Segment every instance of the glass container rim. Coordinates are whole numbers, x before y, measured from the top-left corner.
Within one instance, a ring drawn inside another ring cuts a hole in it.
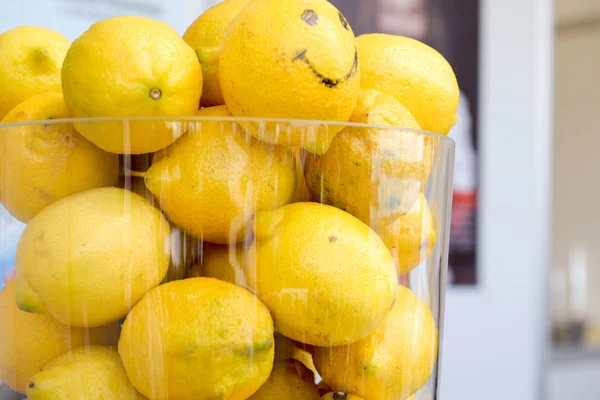
[[[292,126],[329,125],[347,127],[370,128],[391,130],[399,132],[407,132],[425,136],[437,137],[453,145],[456,143],[450,136],[428,131],[391,125],[369,124],[352,122],[317,120],[293,119],[267,118],[214,116],[148,116],[146,117],[105,117],[83,118],[61,118],[41,120],[35,120],[4,123],[0,123],[0,129],[34,125],[49,125],[69,123],[110,122],[151,121],[182,122],[223,122],[246,123],[269,123],[288,124]]]

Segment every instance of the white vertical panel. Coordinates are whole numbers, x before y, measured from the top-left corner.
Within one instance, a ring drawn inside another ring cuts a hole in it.
[[[548,319],[547,296],[549,257],[552,134],[551,130],[553,5],[551,0],[482,0],[481,43],[481,181],[481,212],[478,247],[481,283],[473,289],[450,288],[448,292],[442,370],[442,400],[544,400],[543,381],[548,345]]]

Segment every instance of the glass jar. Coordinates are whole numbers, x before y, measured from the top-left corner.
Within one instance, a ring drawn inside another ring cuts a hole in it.
[[[297,393],[294,398],[317,398],[331,391],[329,398],[342,399],[341,391],[368,400],[436,398],[442,338],[454,143],[446,136],[394,127],[334,122],[199,117],[163,119],[55,119],[0,125],[0,178],[2,205],[27,228],[8,231],[9,218],[0,218],[5,243],[18,242],[7,251],[15,260],[16,279],[8,275],[0,299],[0,382],[33,398],[79,380],[60,364],[84,362],[103,346],[129,380],[119,398],[182,399],[260,399],[263,388],[300,379],[308,394]],[[149,144],[159,150],[145,154],[129,154],[133,142],[160,137],[167,140]],[[95,135],[110,135],[113,141],[109,153],[87,141]]]

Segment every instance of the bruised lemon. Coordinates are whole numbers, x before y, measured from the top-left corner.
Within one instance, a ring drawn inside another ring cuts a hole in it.
[[[55,358],[76,347],[92,344],[113,344],[117,343],[119,327],[117,323],[95,328],[82,328],[65,326],[49,315],[40,315],[22,311],[16,306],[17,279],[12,279],[0,292],[0,310],[2,310],[2,322],[0,326],[0,381],[21,393],[25,393],[30,378]]]
[[[431,137],[412,131],[421,128],[409,110],[393,97],[374,89],[360,90],[356,106],[351,117],[351,122],[372,124],[372,127],[348,126],[335,136],[327,153],[321,156],[307,154],[305,169],[306,184],[313,200],[332,205],[347,211],[375,229],[381,225],[395,220],[409,211],[412,207],[427,180],[432,167],[433,151]]]
[[[423,43],[411,38],[387,34],[363,34],[356,39],[361,63],[361,88],[374,88],[393,96],[409,109],[422,129],[441,134],[447,134],[457,120],[457,111],[459,103],[459,90],[456,78],[452,68],[445,58],[435,50]]]
[[[152,290],[135,306],[126,318],[119,343],[119,352],[128,375],[135,388],[150,399],[247,400],[268,379],[273,367],[274,355],[273,321],[268,309],[253,295],[247,290],[230,283],[211,278],[193,278],[166,283]]]
[[[105,152],[80,135],[70,123],[49,124],[34,124],[7,127],[0,130],[0,171],[1,199],[4,206],[11,214],[21,221],[26,223],[48,205],[71,194],[98,187],[117,185],[119,174],[119,161],[117,155]],[[6,115],[2,123],[11,123],[68,118],[70,114],[65,104],[61,93],[46,93],[33,96],[16,107]]]
[[[358,93],[360,74],[359,61],[353,32],[346,19],[331,3],[323,0],[308,1],[252,0],[231,23],[223,41],[220,55],[219,74],[223,96],[233,115],[237,117],[252,117],[296,119],[346,122],[351,115]],[[262,130],[250,127],[250,133],[266,142],[300,145],[312,151],[323,153],[340,126],[328,126],[313,132],[290,125],[278,126],[270,123]]]
[[[203,75],[203,89],[200,103],[202,107],[207,107],[225,104],[221,91],[218,72],[219,66],[219,57],[221,42],[230,23],[250,0],[226,0],[211,7],[196,19],[188,28],[182,37],[195,51],[198,59],[202,67]]]
[[[48,92],[61,92],[61,68],[65,57],[70,46],[70,41],[57,32],[37,26],[21,26],[5,32],[0,35],[0,121],[12,109],[32,96]]]
[[[400,286],[394,306],[383,324],[381,324],[371,336],[346,346],[340,346],[328,348],[322,347],[313,349],[314,362],[323,379],[335,390],[355,394],[367,400],[396,399],[407,399],[424,386],[431,374],[437,358],[438,333],[430,308],[408,288]]]
[[[189,125],[189,132],[154,158],[152,165],[145,174],[145,183],[171,221],[193,235],[213,243],[222,244],[241,242],[245,239],[247,223],[257,211],[270,210],[289,203],[296,185],[296,175],[293,153],[284,146],[267,144],[256,140],[245,133],[237,123],[224,119],[232,116],[225,105],[201,109],[196,115],[212,119]]]
[[[420,194],[416,202],[407,214],[388,224],[384,225],[378,226],[377,231],[384,242],[390,249],[394,258],[398,272],[401,274],[406,274],[416,267],[422,260],[430,254],[436,242],[437,237],[429,205],[424,195]]]
[[[316,203],[294,203],[275,210],[257,213],[253,226],[255,240],[248,252],[245,264],[246,278],[249,286],[267,306],[273,315],[277,331],[291,339],[314,346],[335,346],[354,342],[371,334],[386,317],[393,304],[397,287],[397,275],[390,252],[378,236],[365,224],[348,213],[330,206]]]
[[[87,347],[80,347],[60,356],[45,366],[43,370],[32,377],[28,385],[27,394],[29,400],[73,399],[84,400],[101,399],[142,400],[146,399],[134,389],[129,380],[124,369],[118,353],[115,348],[107,346],[91,346]]]
[[[316,385],[315,385],[313,373],[302,364],[296,360],[284,360],[276,359],[270,377],[260,388],[255,394],[251,396],[248,400],[314,400],[319,400],[320,396]]]
[[[100,21],[94,24],[73,43],[66,56],[62,70],[62,86],[66,103],[75,118],[92,117],[164,117],[189,116],[194,115],[198,108],[202,90],[202,69],[193,50],[168,24],[143,17],[121,16]],[[171,124],[162,120],[150,121],[131,120],[127,121],[79,122],[74,125],[81,134],[101,148],[109,152],[137,154],[154,152],[167,146],[177,139],[182,133],[176,124]]]

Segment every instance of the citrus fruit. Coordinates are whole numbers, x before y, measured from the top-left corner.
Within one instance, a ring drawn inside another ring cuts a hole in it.
[[[217,118],[231,116],[226,106],[217,106],[200,110],[197,116],[212,117],[217,120],[204,121],[198,126],[190,123],[189,132],[155,158],[145,177],[146,185],[156,197],[162,209],[174,223],[193,235],[218,244],[235,243],[244,240],[246,224],[256,211],[273,209],[289,203],[296,184],[293,153],[283,146],[264,144],[248,136],[231,121],[219,122]]]
[[[223,97],[234,116],[334,121],[347,121],[351,114],[358,94],[360,70],[354,35],[346,19],[331,3],[323,0],[300,1],[260,0],[251,0],[231,23],[223,40],[220,54],[219,75]],[[285,127],[267,124],[265,131],[250,127],[249,131],[256,137],[269,142],[301,145],[312,151],[323,153],[340,126],[333,125],[311,133],[303,129],[292,129],[287,133]]]
[[[33,95],[49,92],[61,92],[61,67],[71,43],[63,36],[55,31],[35,26],[21,26],[5,32],[0,35],[0,121],[12,109]]]
[[[255,394],[251,396],[248,400],[271,400],[275,399],[280,400],[320,400],[320,395],[314,381],[314,375],[304,365],[295,360],[275,360],[272,372],[269,378],[260,388]]]
[[[394,301],[397,288],[397,276],[391,254],[379,237],[366,225],[348,213],[333,207],[316,203],[294,203],[275,210],[257,213],[253,226],[255,240],[248,252],[245,264],[246,277],[249,286],[267,306],[273,315],[277,331],[294,340],[316,346],[334,346],[353,342],[369,335],[387,316]]]
[[[274,353],[273,322],[268,310],[256,297],[246,290],[230,283],[211,278],[193,278],[166,283],[152,290],[135,306],[125,320],[119,344],[119,351],[128,375],[136,389],[150,399],[244,400],[251,396],[267,380],[273,367]]]
[[[422,129],[441,134],[447,134],[452,126],[456,123],[459,100],[459,90],[456,78],[451,66],[444,57],[432,48],[423,43],[411,38],[387,34],[376,33],[362,35],[356,38],[356,43],[361,63],[361,75],[360,79],[362,88],[374,88],[393,96],[409,109]]]
[[[133,387],[129,381],[118,354],[115,348],[106,346],[90,346],[77,348],[56,358],[30,379],[27,390],[28,400],[76,399],[81,400],[111,399],[138,400],[145,399]]]
[[[245,286],[245,279],[243,273],[243,262],[245,251],[244,245],[220,245],[207,242],[203,242],[202,247],[202,255],[201,260],[190,268],[187,274],[187,278],[196,277],[210,277],[242,286]]]
[[[117,188],[99,188],[85,191],[61,199],[47,207],[32,219],[20,238],[16,255],[16,268],[19,285],[16,302],[21,310],[38,313],[49,312],[62,323],[75,326],[97,326],[122,318],[145,293],[159,284],[166,274],[170,258],[170,229],[168,223],[159,211],[136,194]]]
[[[66,56],[62,70],[62,85],[66,103],[75,118],[92,117],[169,117],[194,115],[199,106],[202,87],[202,71],[193,49],[186,44],[172,27],[162,22],[142,17],[122,16],[99,21],[74,41]],[[148,121],[138,120],[120,121],[79,122],[74,125],[81,134],[101,148],[109,152],[138,154],[153,152],[167,146],[183,133],[164,120]]]
[[[347,346],[340,346],[329,348],[314,348],[313,355],[315,364],[322,377],[334,390],[355,394],[367,400],[394,399],[407,399],[421,388],[428,380],[437,358],[437,341],[438,337],[434,319],[428,306],[408,288],[400,286],[393,309],[385,321],[371,336]]]
[[[410,210],[428,178],[432,164],[432,149],[430,137],[405,130],[395,128],[385,129],[386,125],[419,130],[419,126],[409,111],[393,97],[373,89],[361,90],[350,122],[373,124],[377,126],[370,127],[348,126],[335,136],[327,153],[321,156],[307,154],[305,169],[306,182],[313,200],[326,203],[348,211],[371,227],[377,227],[382,224],[393,221]]]
[[[0,155],[0,169],[1,199],[4,206],[11,214],[21,221],[26,223],[49,204],[68,195],[96,187],[113,186],[117,184],[119,173],[119,156],[105,152],[94,145],[78,133],[71,124],[34,124],[15,126],[0,129],[0,149],[4,149]],[[2,123],[11,123],[53,119],[69,118],[70,114],[64,103],[62,93],[45,93],[33,96],[17,106],[6,115]]]
[[[330,392],[325,395],[320,399],[323,400],[365,400],[360,397],[350,394],[346,394],[342,392]]]
[[[41,315],[24,312],[18,309],[15,300],[18,282],[12,278],[0,292],[0,306],[2,322],[0,326],[0,381],[21,393],[25,393],[30,377],[41,370],[50,361],[73,348],[89,344],[113,344],[117,342],[118,334],[118,323],[90,329],[70,327],[61,324],[49,315]]]
[[[219,66],[219,55],[221,42],[230,23],[250,0],[226,0],[209,8],[192,23],[184,33],[183,38],[195,51],[198,59],[202,67],[203,77],[203,88],[201,102],[201,106],[207,107],[225,104],[221,91],[218,72]]]
[[[424,195],[420,194],[417,200],[409,212],[395,221],[389,224],[379,226],[376,230],[384,242],[390,249],[396,264],[397,271],[401,274],[406,274],[416,267],[421,261],[431,253],[435,244],[437,239],[430,208]]]

